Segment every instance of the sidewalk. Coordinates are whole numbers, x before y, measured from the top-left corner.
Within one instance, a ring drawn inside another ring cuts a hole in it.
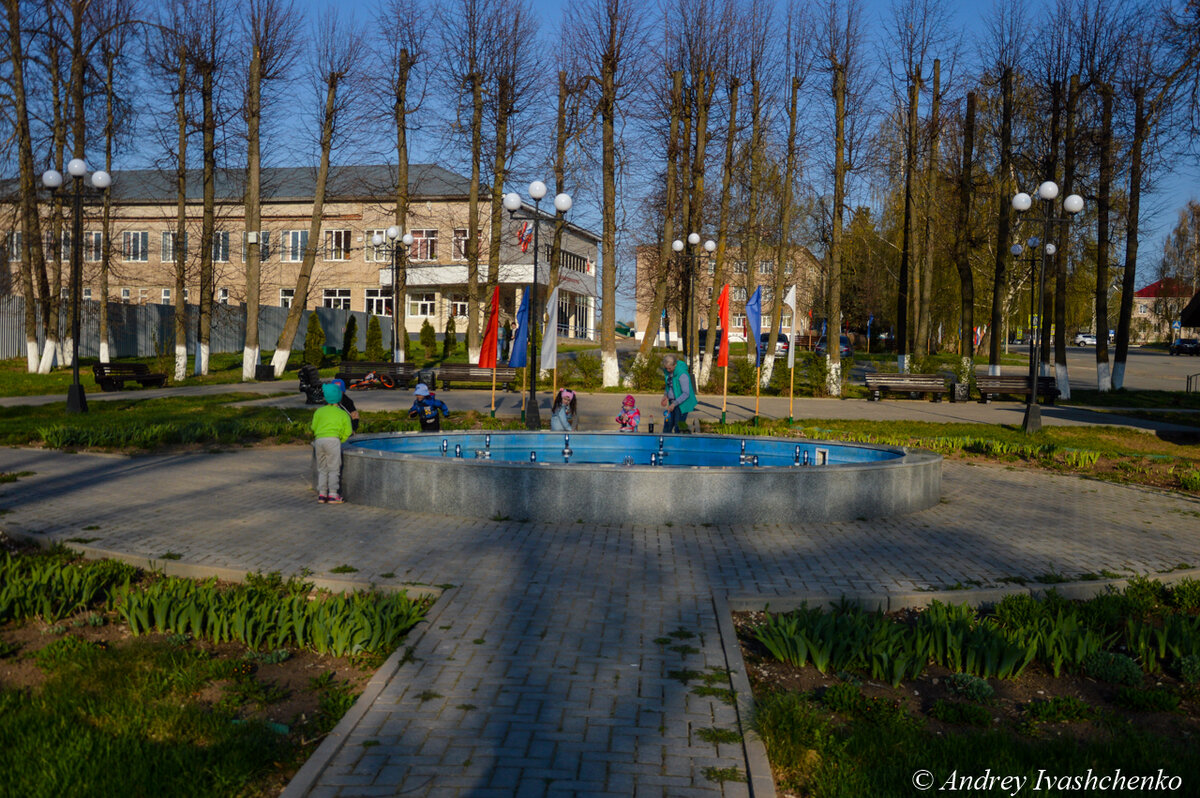
[[[975,581],[991,588],[1045,574],[1162,573],[1200,563],[1200,501],[1045,472],[945,463],[942,504],[914,515],[856,522],[747,527],[554,525],[393,512],[368,506],[317,506],[308,487],[309,446],[290,446],[208,454],[127,457],[0,448],[0,472],[34,472],[0,488],[0,528],[11,535],[79,545],[192,569],[257,570],[328,577],[337,565],[353,565],[360,583],[445,585],[432,616],[383,667],[372,687],[286,790],[287,796],[748,796],[747,783],[710,781],[709,768],[747,769],[762,764],[755,743],[710,745],[698,735],[705,728],[737,729],[746,717],[714,697],[695,695],[672,671],[733,671],[726,686],[744,690],[744,670],[723,609],[730,603],[796,602],[798,596],[899,597]],[[874,413],[896,406],[958,413],[969,407],[912,402],[834,403]],[[477,392],[444,393],[460,409]],[[772,794],[759,780],[753,795]]]

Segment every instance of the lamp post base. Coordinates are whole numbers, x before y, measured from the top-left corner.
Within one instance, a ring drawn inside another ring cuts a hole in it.
[[[87,403],[84,389],[82,384],[74,383],[68,387],[67,404],[67,413],[72,414],[84,413],[88,412]]]
[[[539,407],[535,404],[530,403],[525,416],[526,428],[530,430],[540,430],[541,428]]]
[[[1033,434],[1039,432],[1041,428],[1041,417],[1040,406],[1035,402],[1027,404],[1026,411],[1023,422],[1023,431],[1028,434]]]

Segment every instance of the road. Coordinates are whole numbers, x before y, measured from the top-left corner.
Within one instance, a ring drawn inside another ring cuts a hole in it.
[[[1170,356],[1164,349],[1129,349],[1127,360],[1124,387],[1128,389],[1181,391],[1186,389],[1188,375],[1200,374],[1200,357],[1190,356]],[[1081,347],[1069,346],[1067,350],[1067,364],[1072,388],[1094,389],[1096,385],[1096,364],[1094,347]],[[1023,353],[1028,357],[1028,348],[1023,346],[1011,346],[1009,351]],[[1113,350],[1109,351],[1111,361]],[[1006,367],[1006,372],[1013,368]]]

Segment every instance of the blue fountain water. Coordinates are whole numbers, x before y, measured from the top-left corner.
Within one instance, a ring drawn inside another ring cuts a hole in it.
[[[351,441],[352,446],[421,457],[483,459],[505,462],[527,462],[590,465],[651,465],[669,467],[741,468],[750,467],[771,468],[826,465],[879,463],[900,459],[904,453],[894,450],[774,438],[697,435],[665,435],[605,433],[511,432],[498,433],[472,432],[468,433],[415,434]]]

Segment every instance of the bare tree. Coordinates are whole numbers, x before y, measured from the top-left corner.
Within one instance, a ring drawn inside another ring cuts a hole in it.
[[[290,0],[250,0],[244,31],[249,51],[249,60],[243,111],[246,124],[247,142],[246,186],[244,196],[246,269],[246,334],[243,352],[242,380],[254,380],[260,358],[258,313],[261,302],[261,264],[264,248],[270,244],[265,240],[261,222],[261,129],[264,110],[273,106],[268,87],[287,78],[296,58],[296,12]],[[264,101],[264,89],[268,89],[267,99]]]
[[[329,14],[315,33],[314,54],[310,69],[310,79],[315,94],[323,94],[323,106],[317,118],[319,133],[319,164],[317,169],[312,212],[308,239],[294,289],[294,299],[278,341],[272,363],[277,377],[283,374],[306,306],[311,277],[319,245],[331,158],[335,147],[343,137],[355,99],[353,88],[360,57],[360,41],[356,32],[335,14]]]

